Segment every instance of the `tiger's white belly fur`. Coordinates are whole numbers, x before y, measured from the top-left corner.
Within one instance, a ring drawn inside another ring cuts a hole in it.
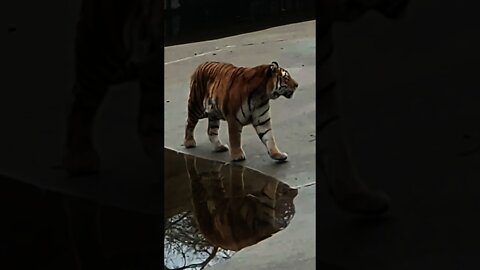
[[[248,99],[244,101],[239,109],[234,113],[238,121],[243,125],[247,125],[252,123],[253,112],[255,108],[255,102],[252,98],[249,103]],[[227,120],[223,112],[220,107],[216,104],[214,99],[210,98],[206,98],[204,102],[205,112],[209,118],[210,117],[222,120]],[[268,103],[264,105],[268,106]]]
[[[217,104],[216,104],[214,99],[208,98],[203,102],[205,102],[204,107],[205,107],[205,111],[208,117],[216,118],[221,120],[225,120],[225,116],[222,111]]]
[[[239,110],[235,113],[236,115],[237,120],[243,125],[247,125],[251,123],[252,121],[252,112],[254,108],[253,107],[253,102],[249,102],[251,103],[250,105],[248,100],[246,100],[242,102],[242,103]]]

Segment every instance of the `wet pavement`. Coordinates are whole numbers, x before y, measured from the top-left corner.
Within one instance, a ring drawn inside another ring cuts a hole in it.
[[[261,241],[268,241],[271,236],[286,228],[295,216],[295,209],[294,200],[297,195],[298,191],[272,177],[244,167],[229,163],[208,160],[180,153],[169,149],[165,149],[165,160],[168,160],[165,172],[165,229],[164,264],[169,269],[199,269],[221,263],[229,259],[242,249],[255,245]]]

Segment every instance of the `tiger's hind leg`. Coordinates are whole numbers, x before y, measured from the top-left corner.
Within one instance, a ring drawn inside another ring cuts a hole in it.
[[[208,119],[208,128],[207,132],[210,142],[213,144],[215,153],[216,152],[224,152],[229,150],[228,145],[222,143],[218,135],[220,120],[217,118],[213,116],[209,116]]]
[[[189,99],[188,109],[188,113],[187,122],[185,130],[185,134],[184,143],[185,148],[192,148],[196,147],[196,142],[194,138],[194,131],[197,124],[200,119],[206,118],[206,115],[205,110],[203,104],[197,105],[199,104],[193,104],[196,102],[191,102]]]
[[[184,144],[185,148],[192,148],[196,147],[196,142],[194,138],[194,130],[197,124],[199,119],[192,119],[188,118],[186,127],[185,132]]]

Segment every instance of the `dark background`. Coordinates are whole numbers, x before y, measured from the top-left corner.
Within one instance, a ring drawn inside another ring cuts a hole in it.
[[[292,23],[315,19],[315,1],[311,0],[261,0],[231,1],[208,0],[196,1],[194,0],[182,1],[165,0],[165,46],[214,39],[263,29],[276,26]]]
[[[333,207],[326,191],[317,195],[317,253],[319,259],[335,263],[346,269],[479,269],[480,211],[480,156],[478,151],[480,128],[480,83],[478,74],[480,55],[479,3],[470,1],[444,1],[423,0],[411,2],[404,19],[392,22],[376,12],[369,12],[353,23],[337,23],[334,28],[335,55],[339,82],[344,99],[343,106],[346,113],[355,161],[361,176],[372,188],[385,191],[392,200],[389,216],[385,219],[365,219],[342,214]],[[323,191],[323,180],[317,181]]]
[[[112,86],[97,114],[94,129],[95,142],[102,161],[100,175],[70,178],[59,167],[63,153],[66,117],[71,108],[73,97],[72,90],[75,76],[74,53],[75,30],[81,2],[56,0],[47,2],[30,1],[24,2],[9,0],[2,5],[0,20],[3,28],[1,43],[2,88],[0,92],[0,224],[0,269],[159,269],[162,255],[163,161],[147,159],[137,135],[137,121],[139,97],[138,85],[132,82]],[[182,4],[176,15],[166,12],[166,29],[170,29],[172,16],[179,16],[180,22],[176,30],[165,33],[168,44],[197,41],[236,34],[314,18],[314,10],[307,7],[307,1],[285,1],[285,6],[278,6],[277,1],[264,2],[260,1],[242,2],[242,8],[213,1],[190,1]],[[105,46],[100,38],[98,46]],[[270,5],[271,9],[264,9],[265,5]],[[103,16],[105,22],[109,22],[108,17]]]
[[[384,190],[393,198],[390,218],[385,220],[358,219],[339,211],[325,192],[317,196],[318,234],[320,240],[317,244],[318,256],[321,260],[342,266],[346,269],[479,269],[480,174],[480,155],[474,151],[480,144],[480,82],[478,74],[480,55],[479,2],[465,0],[447,1],[422,0],[411,5],[406,20],[400,23],[386,22],[379,14],[369,13],[357,23],[336,25],[336,40],[339,76],[346,96],[346,110],[349,115],[355,157],[361,176],[374,188]],[[70,105],[73,80],[73,40],[79,5],[78,1],[21,2],[8,0],[1,9],[2,35],[1,49],[2,87],[0,94],[0,170],[1,178],[1,208],[0,255],[12,260],[0,260],[3,269],[16,269],[6,264],[22,261],[22,265],[44,265],[43,269],[63,269],[71,265],[72,253],[67,252],[66,222],[64,198],[67,189],[95,204],[84,203],[88,212],[97,211],[99,198],[110,197],[122,206],[136,199],[123,197],[130,189],[126,183],[132,179],[150,179],[158,176],[153,171],[143,170],[147,163],[135,138],[135,123],[138,99],[137,87],[132,84],[119,85],[107,98],[98,117],[96,134],[107,168],[118,169],[116,174],[100,176],[102,185],[91,182],[68,182],[64,175],[52,172],[50,168],[60,162],[65,117]],[[287,1],[285,11],[279,8],[278,1],[262,1],[210,2],[190,1],[177,10],[166,11],[166,45],[216,38],[312,18],[311,1]],[[121,168],[131,168],[137,162],[143,174],[121,178]],[[14,184],[10,180],[32,182],[36,187]],[[136,214],[121,215],[121,219],[136,220]],[[174,28],[175,15],[181,20]],[[60,193],[47,193],[51,188]],[[48,221],[55,223],[54,232]],[[54,245],[44,244],[54,239]],[[138,198],[147,193],[137,192]],[[91,222],[91,214],[84,222]],[[74,209],[82,212],[83,206]]]

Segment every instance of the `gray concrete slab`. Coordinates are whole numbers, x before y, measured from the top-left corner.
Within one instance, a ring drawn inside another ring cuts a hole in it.
[[[194,158],[167,149],[165,155],[169,162],[166,167],[165,194],[166,219],[181,216],[194,215],[203,230],[198,231],[192,230],[195,235],[206,233],[212,238],[212,231],[219,230],[216,226],[210,227],[209,222],[215,223],[204,215],[196,215],[191,212],[195,204],[204,201],[209,201],[209,205],[215,205],[215,197],[222,204],[233,205],[232,201],[239,200],[248,194],[257,194],[264,189],[267,183],[281,183],[279,180],[251,169],[242,169],[238,166],[216,162],[201,158]],[[288,201],[287,197],[284,193],[282,199],[276,198],[272,202],[278,209],[277,218],[283,215],[282,219],[288,216],[293,217],[285,228],[272,230],[273,235],[255,244],[251,244],[237,252],[228,260],[222,259],[220,255],[216,255],[216,259],[209,262],[212,267],[206,269],[315,269],[315,186],[300,188],[291,205],[294,212],[285,212],[284,203]],[[221,218],[225,235],[224,242],[217,240],[216,244],[221,247],[227,243],[228,235],[232,234],[239,245],[245,242],[249,233],[239,232],[239,228],[231,223],[246,224],[241,222],[241,213],[232,206],[226,214],[219,205],[211,207],[221,213]],[[196,261],[202,261],[209,255],[203,254],[203,259],[194,257],[199,254],[185,254],[191,260],[174,266],[178,268]],[[209,177],[201,178],[197,176],[202,172],[217,172],[223,177],[219,178]],[[260,205],[257,210],[250,212],[252,218],[261,221]],[[175,262],[175,252],[171,249],[166,249],[165,254],[171,254],[170,262]],[[194,190],[199,184],[203,185],[204,191]],[[265,229],[260,225],[255,233],[262,233]],[[192,172],[192,164],[195,164],[195,172]],[[222,189],[218,189],[217,184],[221,183]],[[187,166],[190,170],[190,176],[186,170]],[[209,218],[213,219],[216,215],[212,214]],[[169,231],[169,234],[174,234],[175,230]],[[224,229],[229,224],[229,230]],[[184,243],[187,250],[188,243]],[[228,203],[224,198],[229,198]],[[188,228],[184,228],[187,234]]]
[[[262,171],[285,181],[292,186],[299,186],[315,182],[315,21],[309,21],[216,40],[168,47],[165,48],[165,146],[179,151],[183,151],[196,155],[226,161],[230,160],[228,153],[212,153],[211,145],[206,134],[206,120],[200,121],[195,132],[198,147],[188,151],[182,146],[185,126],[190,77],[196,67],[201,63],[209,60],[224,61],[240,66],[253,66],[277,61],[281,66],[286,68],[299,83],[299,87],[292,100],[282,98],[271,102],[273,127],[277,142],[281,150],[289,154],[288,162],[283,164],[277,164],[269,158],[263,145],[254,131],[253,127],[245,127],[242,135],[243,145],[247,158],[243,165]],[[220,136],[223,141],[228,142],[226,122],[222,122],[220,128]]]

